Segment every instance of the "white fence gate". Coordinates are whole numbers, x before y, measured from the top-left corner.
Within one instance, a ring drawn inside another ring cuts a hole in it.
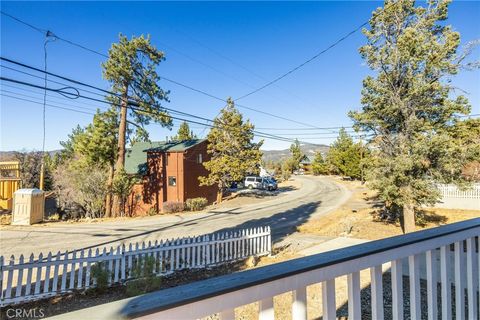
[[[53,254],[49,252],[46,256],[41,253],[36,260],[33,254],[27,259],[22,255],[16,260],[13,254],[7,262],[2,255],[0,259],[0,306],[40,299],[80,289],[87,289],[97,286],[96,279],[92,273],[92,268],[95,264],[108,272],[108,285],[120,284],[134,277],[133,269],[147,257],[153,257],[153,272],[157,275],[166,275],[182,269],[205,268],[239,260],[249,257],[270,254],[271,250],[271,234],[270,227],[255,228],[201,236],[151,242],[133,245],[113,247],[86,251],[84,250]]]
[[[444,184],[438,184],[437,187],[441,194],[442,199],[434,206],[438,208],[457,209],[480,210],[480,184],[475,184],[469,189],[465,190],[461,190],[454,185]]]

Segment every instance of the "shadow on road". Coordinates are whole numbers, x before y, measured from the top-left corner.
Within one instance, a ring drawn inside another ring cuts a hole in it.
[[[270,226],[272,231],[272,242],[278,242],[282,240],[287,236],[295,231],[297,227],[305,223],[321,204],[321,201],[316,201],[307,203],[286,211],[275,214],[269,217],[265,217],[257,219],[253,219],[229,228],[224,228],[215,232],[215,233],[219,233],[233,230],[253,228],[266,226]]]

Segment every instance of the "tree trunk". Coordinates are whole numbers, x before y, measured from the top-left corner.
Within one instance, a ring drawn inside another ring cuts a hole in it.
[[[414,205],[412,204],[405,204],[403,207],[403,229],[404,233],[408,233],[416,231],[415,230],[415,218]]]
[[[125,158],[126,137],[127,125],[127,121],[128,91],[128,86],[124,87],[125,92],[122,96],[120,115],[119,131],[118,140],[118,153],[115,168],[117,172],[124,168]]]
[[[222,202],[223,194],[223,189],[219,189],[217,193],[217,204],[221,203]]]
[[[125,160],[126,140],[127,122],[128,92],[128,84],[124,84],[124,94],[122,95],[121,104],[119,130],[118,138],[117,159],[115,166],[115,172],[119,172],[120,170],[124,169]],[[113,195],[113,216],[117,216],[119,212],[120,199],[119,199],[118,195]]]
[[[105,210],[105,216],[109,218],[112,214],[112,187],[114,175],[114,166],[112,163],[109,167],[109,174],[107,182],[107,193],[105,203],[106,201]]]

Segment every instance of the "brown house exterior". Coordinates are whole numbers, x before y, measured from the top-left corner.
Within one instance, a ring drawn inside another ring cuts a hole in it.
[[[184,202],[188,199],[199,197],[204,197],[212,204],[216,199],[217,186],[200,186],[198,177],[208,175],[208,171],[204,167],[202,163],[209,160],[210,156],[207,152],[207,141],[202,139],[195,139],[179,142],[156,142],[135,144],[127,153],[125,166],[127,173],[137,175],[141,182],[135,185],[129,198],[127,211],[131,215],[144,215],[152,212],[161,212],[163,208],[163,203],[172,201],[177,202]]]

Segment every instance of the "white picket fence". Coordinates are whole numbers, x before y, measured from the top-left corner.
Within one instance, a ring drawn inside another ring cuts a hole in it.
[[[135,277],[133,270],[141,263],[145,263],[145,257],[153,257],[153,272],[159,276],[170,274],[178,270],[213,267],[221,264],[244,259],[248,257],[266,255],[271,253],[271,231],[269,226],[228,232],[162,241],[158,241],[132,245],[106,248],[93,250],[84,250],[54,254],[50,252],[46,255],[40,254],[36,260],[33,254],[27,259],[22,255],[16,260],[13,254],[8,261],[1,255],[0,260],[0,306],[40,299],[61,294],[68,292],[96,287],[97,280],[92,273],[92,267],[96,265],[104,270],[108,271],[108,285],[120,284]]]
[[[460,190],[457,186],[449,184],[437,184],[437,187],[441,194],[443,198],[453,198],[476,199],[480,199],[480,184],[475,184],[470,188],[466,190]]]
[[[480,184],[477,183],[472,186],[472,188],[465,190],[461,190],[454,185],[438,184],[437,187],[441,194],[441,198],[438,203],[434,206],[438,208],[455,209],[476,210],[480,210]]]

